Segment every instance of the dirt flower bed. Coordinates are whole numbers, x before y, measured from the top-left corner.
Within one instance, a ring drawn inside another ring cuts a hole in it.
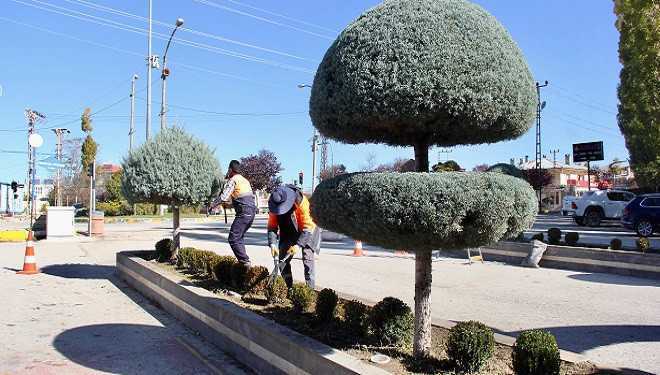
[[[213,276],[191,272],[187,269],[174,266],[167,263],[156,263],[171,272],[177,272],[190,282],[214,293],[218,297],[250,310],[264,317],[330,346],[343,351],[354,357],[379,367],[393,374],[448,374],[454,372],[444,348],[444,344],[449,336],[449,330],[441,327],[433,326],[432,339],[431,358],[416,361],[412,356],[412,344],[403,347],[381,346],[372,335],[355,333],[348,329],[339,316],[326,320],[319,319],[313,312],[314,306],[307,311],[300,313],[295,311],[288,301],[277,305],[269,304],[263,295],[242,295],[224,288],[219,288],[217,280]],[[514,374],[511,357],[512,349],[507,345],[496,344],[493,357],[489,360],[482,374]],[[585,374],[599,374],[595,364],[588,362],[575,364],[562,361],[561,374],[572,375]],[[377,364],[370,362],[370,358],[377,354],[385,354],[391,358],[387,364]],[[349,301],[340,299],[337,310],[340,316],[344,304]]]

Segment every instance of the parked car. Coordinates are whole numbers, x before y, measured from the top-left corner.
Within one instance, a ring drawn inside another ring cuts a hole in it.
[[[563,216],[568,216],[572,215],[575,211],[572,206],[571,204],[574,200],[578,198],[579,197],[573,196],[566,196],[562,198],[562,207],[561,211]]]
[[[620,222],[623,227],[635,230],[638,235],[643,237],[647,237],[659,231],[660,215],[660,194],[644,194],[636,197],[628,203],[622,212],[622,216]]]
[[[87,216],[88,212],[87,208],[84,207],[82,203],[75,203],[71,206],[75,208],[74,215],[76,217],[83,216]]]
[[[585,193],[570,204],[575,211],[573,215],[574,220],[578,225],[582,226],[586,225],[591,227],[595,227],[599,226],[602,220],[619,220],[622,215],[622,211],[626,204],[636,196],[633,193],[619,190],[592,190]]]

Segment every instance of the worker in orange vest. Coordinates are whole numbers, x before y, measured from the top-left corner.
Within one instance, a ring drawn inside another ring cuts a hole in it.
[[[253,223],[256,212],[255,198],[249,181],[241,175],[241,164],[237,159],[230,162],[227,175],[228,179],[219,198],[212,204],[216,205],[220,202],[227,203],[231,197],[235,213],[235,217],[230,229],[228,240],[229,244],[239,263],[245,264],[248,268],[252,266],[244,245],[244,236]]]
[[[308,200],[297,186],[288,185],[275,188],[268,201],[269,212],[268,230],[268,242],[273,258],[277,257],[281,260],[286,260],[282,270],[282,275],[287,285],[291,288],[293,281],[290,263],[291,257],[297,253],[301,253],[304,267],[305,282],[313,288],[315,284],[314,252],[319,253],[321,240],[320,231],[310,216],[310,205]],[[277,244],[279,230],[279,248]]]

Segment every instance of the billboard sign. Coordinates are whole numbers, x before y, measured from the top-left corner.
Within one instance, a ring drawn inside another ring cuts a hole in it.
[[[573,144],[573,162],[585,162],[604,160],[603,141],[598,142],[582,143],[577,144]]]

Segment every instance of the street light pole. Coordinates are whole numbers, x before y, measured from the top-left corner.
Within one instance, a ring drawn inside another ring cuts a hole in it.
[[[165,53],[163,57],[163,66],[161,78],[162,78],[162,89],[161,112],[161,132],[163,132],[165,127],[165,113],[166,91],[166,79],[169,74],[169,70],[166,66],[166,59],[170,44],[175,33],[178,29],[182,25],[184,21],[182,18],[178,18],[176,22],[176,26],[173,31],[167,45]]]
[[[546,101],[541,102],[540,97],[540,88],[548,86],[548,81],[546,80],[544,85],[540,85],[536,81],[537,98],[538,98],[536,122],[536,158],[537,180],[539,192],[538,199],[538,212],[541,212],[542,208],[542,197],[541,174],[541,165],[542,161],[541,148],[541,112],[544,107],[545,109]]]
[[[62,144],[61,142],[63,133],[70,133],[69,129],[61,128],[52,129],[55,134],[56,134],[58,138],[57,151],[57,157],[58,161],[62,162]],[[61,191],[61,178],[62,172],[59,168],[56,173],[57,185],[56,206],[62,206]]]
[[[138,77],[137,73],[132,77],[131,96],[131,113],[130,120],[129,141],[129,150],[133,151],[132,150],[133,146],[133,138],[134,128],[133,124],[134,116],[134,98],[135,100],[134,94],[135,82],[138,78]]]
[[[148,44],[148,54],[147,61],[148,59],[147,88],[147,107],[146,130],[146,140],[149,140],[150,136],[151,114],[151,71],[153,63],[152,56],[151,44],[152,34],[152,0],[149,0],[149,21]]]

